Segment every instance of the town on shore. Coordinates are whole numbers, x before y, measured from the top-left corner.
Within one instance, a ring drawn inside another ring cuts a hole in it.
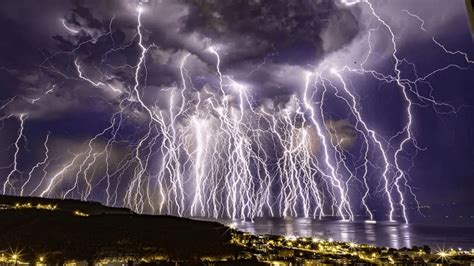
[[[434,250],[427,246],[396,249],[376,246],[360,243],[337,242],[331,239],[322,239],[306,237],[267,235],[254,235],[216,222],[200,221],[169,216],[138,215],[127,209],[106,207],[94,202],[37,198],[25,198],[0,195],[0,266],[12,265],[66,265],[70,266],[89,265],[242,265],[474,265],[474,250],[460,250],[456,249]]]

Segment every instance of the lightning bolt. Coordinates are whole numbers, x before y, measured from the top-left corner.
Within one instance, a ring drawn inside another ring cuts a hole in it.
[[[253,85],[233,76],[226,68],[225,55],[217,44],[210,46],[205,50],[211,58],[209,81],[203,88],[194,88],[195,77],[187,64],[198,57],[188,52],[182,53],[180,64],[176,68],[177,82],[169,87],[159,89],[162,96],[153,103],[147,93],[147,53],[161,48],[154,44],[146,44],[146,33],[142,21],[147,6],[139,5],[136,10],[136,34],[121,46],[113,39],[112,18],[107,31],[80,42],[71,51],[60,51],[46,58],[40,67],[57,74],[64,79],[74,79],[87,86],[114,93],[114,109],[108,124],[84,141],[79,150],[64,158],[51,158],[49,143],[53,136],[48,133],[43,143],[44,155],[24,176],[18,167],[27,114],[7,115],[1,118],[18,117],[20,124],[13,147],[14,155],[3,185],[3,194],[14,193],[21,195],[58,196],[63,198],[76,197],[87,200],[100,194],[107,205],[128,207],[138,212],[251,220],[259,216],[304,217],[322,218],[328,215],[338,216],[344,220],[353,220],[362,210],[371,221],[375,220],[373,199],[380,189],[390,222],[400,217],[408,224],[408,204],[412,198],[418,203],[409,182],[409,171],[403,162],[412,146],[417,151],[424,149],[417,145],[413,130],[415,106],[432,106],[437,114],[454,113],[459,109],[433,98],[433,87],[429,82],[433,76],[451,68],[461,70],[467,69],[473,62],[467,53],[450,49],[433,37],[432,42],[445,54],[462,61],[459,65],[452,63],[438,68],[423,76],[419,74],[416,65],[400,55],[395,31],[369,0],[341,0],[341,5],[350,8],[358,4],[367,9],[377,25],[367,31],[368,50],[364,60],[356,67],[324,61],[311,71],[301,70],[302,87],[298,88],[286,103],[280,105],[270,99],[268,106],[254,99]],[[395,84],[403,104],[403,123],[393,136],[385,136],[369,121],[359,94],[352,84],[350,75],[367,76],[385,84]],[[390,74],[370,68],[376,34],[381,31],[387,32],[390,45]],[[347,110],[347,120],[354,123],[355,140],[342,134],[330,114],[330,96],[342,102]],[[109,50],[104,53],[97,69],[101,76],[94,75],[86,60],[76,54],[85,46],[100,41],[112,43]],[[132,46],[139,48],[135,64],[114,65],[110,63],[109,57]],[[69,76],[54,65],[54,58],[65,55],[71,58],[74,76]],[[405,8],[402,12],[419,22],[419,30],[428,35],[424,19]],[[82,28],[70,27],[65,19],[60,20],[69,34],[88,33]],[[60,88],[54,86],[43,94],[26,100],[32,104],[42,103],[41,98]],[[121,79],[115,77],[124,72],[130,72],[130,81],[117,86]],[[15,97],[0,106],[0,110],[4,110],[20,97]],[[403,66],[407,66],[413,74],[411,79],[407,78]],[[249,75],[262,68],[267,61],[262,62]],[[429,93],[419,88],[421,84],[430,87]],[[130,127],[134,127],[134,136],[128,136]],[[347,146],[351,141],[356,141],[355,148]],[[167,101],[165,108],[160,101]]]
[[[72,34],[76,34],[80,32],[79,31],[74,29],[67,25],[67,23],[65,19],[61,19],[62,24],[65,29]]]
[[[33,174],[35,170],[45,165],[46,165],[49,160],[49,151],[48,144],[50,133],[51,132],[48,132],[43,145],[45,149],[45,154],[43,160],[40,162],[39,162],[33,167],[32,168],[28,174],[28,178],[27,179],[23,184],[20,191],[20,196],[24,196],[23,195],[25,188],[31,180]]]
[[[3,193],[4,195],[8,193],[7,191],[7,187],[14,188],[11,182],[11,178],[15,175],[13,174],[19,173],[18,166],[18,158],[20,150],[20,145],[19,143],[22,138],[24,138],[23,131],[24,133],[24,124],[27,117],[27,115],[25,114],[20,114],[18,118],[20,121],[20,127],[18,132],[18,136],[15,141],[14,146],[15,146],[15,150],[13,160],[13,167],[9,173],[6,178],[6,180],[3,185]]]

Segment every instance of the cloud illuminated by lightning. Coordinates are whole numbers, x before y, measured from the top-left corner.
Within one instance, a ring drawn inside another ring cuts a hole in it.
[[[424,94],[417,86],[421,83],[427,83],[432,76],[451,67],[465,68],[454,64],[441,67],[424,76],[419,76],[414,65],[400,55],[396,32],[369,0],[340,0],[344,9],[358,5],[366,9],[377,24],[378,29],[372,28],[367,32],[368,46],[365,59],[358,67],[324,61],[310,71],[301,69],[298,77],[303,87],[295,88],[285,105],[272,102],[268,107],[254,100],[253,85],[230,74],[223,66],[225,60],[217,46],[208,46],[202,53],[211,58],[209,81],[203,88],[194,88],[193,73],[187,66],[199,56],[189,52],[183,53],[177,71],[179,77],[175,84],[160,91],[160,99],[151,99],[145,92],[147,76],[158,73],[148,73],[150,51],[160,49],[156,44],[146,44],[146,33],[142,21],[146,6],[140,5],[133,11],[136,18],[136,33],[131,42],[121,47],[113,47],[102,56],[102,62],[107,61],[107,55],[135,46],[138,50],[134,63],[116,66],[112,69],[130,70],[131,82],[119,90],[101,70],[101,78],[95,78],[85,60],[75,54],[84,46],[94,44],[104,36],[112,36],[112,20],[109,26],[109,31],[80,43],[71,51],[55,53],[47,58],[42,65],[68,79],[80,80],[84,85],[113,92],[117,103],[109,124],[85,142],[83,150],[68,157],[55,169],[49,166],[51,160],[49,142],[52,135],[48,134],[43,142],[44,156],[23,175],[18,166],[28,113],[15,116],[20,122],[14,143],[13,162],[3,183],[3,194],[72,197],[88,200],[100,191],[106,204],[127,206],[135,211],[186,216],[227,217],[253,220],[257,216],[298,216],[320,218],[331,214],[346,220],[354,220],[361,212],[368,220],[383,219],[395,221],[399,218],[408,223],[408,202],[417,200],[408,181],[409,170],[402,162],[410,148],[420,149],[413,134],[414,108],[418,101],[455,112],[455,107],[435,100],[431,94]],[[367,117],[359,93],[350,80],[353,75],[368,77],[383,83],[395,84],[401,95],[403,124],[393,136],[384,136]],[[390,54],[390,74],[368,67],[375,43],[372,38],[379,30],[388,35]],[[344,104],[348,121],[354,121],[353,130],[357,136],[353,138],[344,135],[329,114],[330,97],[335,97]],[[74,76],[68,76],[53,66],[52,59],[62,55],[73,56]],[[132,115],[137,113],[142,120],[132,140],[123,138],[121,132]],[[463,51],[453,51],[433,38],[433,42],[447,55],[463,59],[467,65],[474,63]],[[385,217],[374,217],[375,202],[382,199]],[[416,78],[408,79],[402,69],[403,64],[412,64]],[[421,31],[427,32],[423,19],[405,8],[405,13],[419,22]],[[82,29],[72,27],[62,18],[62,26],[71,34],[78,34]],[[36,104],[53,91],[54,87],[29,102]],[[127,151],[122,153],[117,163],[114,154],[118,146]],[[33,182],[33,176],[39,174],[40,182]],[[159,104],[159,100],[168,102],[166,108]],[[11,100],[0,108],[5,110]]]

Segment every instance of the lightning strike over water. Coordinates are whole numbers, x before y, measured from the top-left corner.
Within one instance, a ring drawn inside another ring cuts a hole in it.
[[[233,44],[220,43],[209,38],[204,45],[177,52],[168,58],[163,54],[167,47],[156,43],[156,38],[169,38],[168,42],[179,42],[179,36],[151,36],[146,22],[153,14],[144,3],[126,11],[134,18],[133,37],[117,47],[118,39],[114,34],[115,14],[106,30],[99,30],[88,24],[74,19],[60,18],[61,22],[75,48],[50,54],[39,67],[43,70],[66,81],[79,81],[83,87],[90,87],[103,93],[102,100],[111,102],[112,115],[106,119],[108,124],[82,142],[78,147],[69,147],[62,156],[52,156],[54,131],[43,136],[41,159],[30,163],[32,167],[19,167],[19,159],[27,153],[28,122],[34,119],[34,113],[8,113],[9,108],[17,99],[12,97],[0,107],[5,114],[0,121],[18,121],[18,130],[11,146],[13,157],[6,174],[2,175],[3,194],[99,200],[110,206],[125,206],[139,213],[168,214],[182,216],[241,219],[251,221],[257,217],[303,217],[319,219],[332,215],[351,221],[358,219],[410,222],[409,209],[416,209],[420,206],[411,184],[410,171],[416,155],[425,149],[418,146],[415,130],[417,107],[432,108],[437,115],[457,113],[458,107],[435,99],[430,79],[452,68],[461,70],[469,69],[473,62],[466,52],[452,50],[432,36],[432,44],[451,61],[420,76],[415,63],[411,63],[400,51],[398,29],[377,8],[374,0],[339,0],[335,5],[344,10],[358,9],[368,22],[356,42],[363,43],[355,55],[350,54],[350,46],[334,52],[320,61],[298,67],[284,79],[295,80],[289,96],[283,100],[272,98],[262,100],[258,95],[259,83],[244,79],[226,66],[228,49],[240,49]],[[389,93],[402,105],[396,130],[389,131],[382,128],[369,112],[371,104],[363,99],[373,88],[361,88],[359,80],[367,80],[394,91]],[[159,60],[170,62],[176,77],[169,86],[153,87],[147,84],[162,74],[152,71]],[[429,25],[418,15],[406,8],[399,15],[408,16],[421,33],[429,35]],[[49,84],[45,93],[37,94],[30,104],[38,104],[58,94],[58,85]],[[81,53],[100,45],[100,64]],[[378,64],[379,46],[387,50],[389,67]],[[109,59],[126,51],[133,55],[122,61]],[[255,75],[268,64],[266,60],[246,76]],[[59,59],[68,61],[65,67]]]

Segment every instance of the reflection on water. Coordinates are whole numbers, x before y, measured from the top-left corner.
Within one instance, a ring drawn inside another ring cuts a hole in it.
[[[341,241],[373,244],[379,246],[386,246],[396,248],[408,247],[424,245],[428,245],[434,248],[440,247],[447,248],[451,247],[469,249],[474,248],[474,228],[470,227],[458,227],[418,225],[383,222],[378,222],[374,224],[363,222],[350,222],[330,220],[316,220],[308,218],[256,218],[254,222],[250,222],[237,220],[220,220],[218,221],[229,226],[230,224],[243,231],[247,231],[254,234],[271,234],[284,235],[305,236],[337,240]]]

